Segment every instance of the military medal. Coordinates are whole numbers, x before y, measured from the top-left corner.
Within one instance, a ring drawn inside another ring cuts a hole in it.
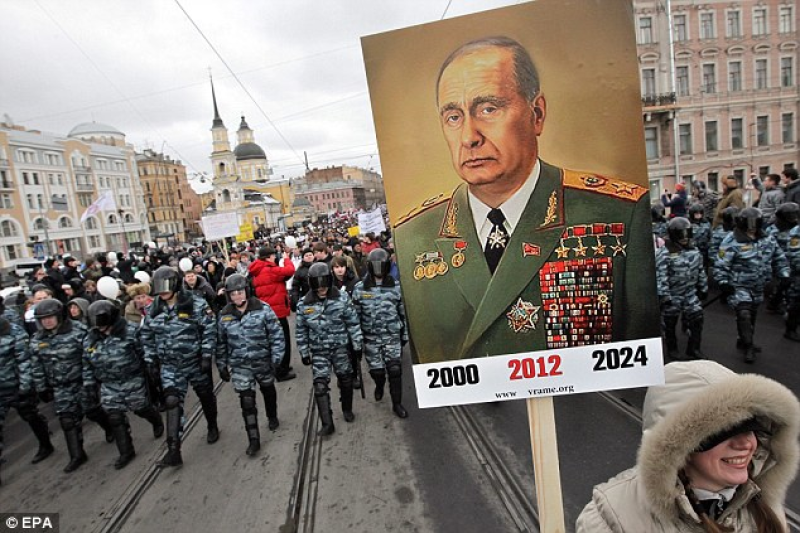
[[[465,241],[456,241],[454,244],[454,248],[456,252],[451,258],[451,264],[454,268],[458,268],[462,266],[465,262],[466,258],[463,252],[469,244]]]
[[[491,248],[505,248],[506,242],[507,234],[501,232],[495,229],[488,235],[488,241]]]
[[[522,242],[523,253],[523,257],[534,256],[540,256],[541,250],[539,246],[526,242]]]
[[[425,276],[425,268],[421,265],[418,264],[414,269],[413,274],[414,279],[418,281],[424,278]]]
[[[535,329],[539,319],[538,312],[541,306],[536,306],[529,302],[525,301],[520,297],[517,301],[506,314],[508,320],[509,326],[516,333],[523,333]]]
[[[433,264],[436,264],[436,274],[439,275],[443,275],[447,273],[449,269],[448,265],[445,261],[441,261]]]
[[[432,279],[436,277],[438,270],[438,265],[432,262],[427,264],[424,268],[424,274],[427,279]]]

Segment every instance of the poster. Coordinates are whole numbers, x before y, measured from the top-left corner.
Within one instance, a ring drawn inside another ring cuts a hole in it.
[[[601,372],[597,345],[613,345],[611,373],[624,373],[623,386],[643,386],[663,381],[661,343],[645,343],[648,352],[635,363],[638,341],[660,337],[638,72],[632,6],[625,0],[581,1],[542,0],[527,4],[466,16],[363,38],[362,44],[413,351],[420,406],[425,406],[419,391],[481,386],[481,375],[501,364],[512,382],[507,355],[524,354],[532,362],[543,356],[544,366],[529,374],[545,385],[553,369],[547,358],[565,349],[581,348],[591,371]],[[625,365],[616,363],[623,347]]]

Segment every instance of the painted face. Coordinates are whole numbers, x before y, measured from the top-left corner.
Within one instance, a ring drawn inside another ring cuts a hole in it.
[[[513,54],[508,50],[497,48],[485,48],[458,57],[443,71],[438,90],[440,123],[451,153],[452,164],[461,178],[472,186],[485,186],[518,189],[532,171],[538,154],[537,136],[542,133],[545,115],[545,99],[540,93],[530,103],[519,93],[514,74]]]
[[[708,451],[696,453],[690,455],[685,469],[693,487],[713,491],[745,483],[748,479],[748,467],[757,448],[757,440],[754,432],[750,431],[729,438]]]

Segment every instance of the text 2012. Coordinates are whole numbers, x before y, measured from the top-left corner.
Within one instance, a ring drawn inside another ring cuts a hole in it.
[[[559,376],[564,373],[560,370],[561,360],[561,356],[556,354],[532,358],[512,359],[508,361],[508,366],[511,370],[510,380],[516,380]]]

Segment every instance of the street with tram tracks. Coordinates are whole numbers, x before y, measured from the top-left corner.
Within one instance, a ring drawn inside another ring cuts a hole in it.
[[[117,447],[104,441],[101,429],[86,420],[84,424],[89,462],[72,474],[61,473],[68,457],[51,406],[45,407],[57,452],[37,466],[28,463],[35,450],[35,438],[13,411],[8,417],[0,499],[0,512],[60,513],[61,531],[127,532],[144,531],[199,532],[229,530],[272,531],[284,533],[394,531],[443,532],[538,531],[527,415],[523,401],[423,410],[416,409],[412,380],[405,380],[410,418],[401,421],[392,414],[388,400],[376,404],[367,378],[367,400],[355,399],[356,422],[345,424],[335,406],[336,434],[325,438],[316,437],[318,422],[311,395],[310,371],[295,364],[299,379],[278,384],[281,425],[277,432],[262,431],[262,451],[254,458],[245,457],[246,440],[237,399],[229,384],[217,383],[222,437],[214,446],[205,443],[205,424],[192,396],[188,402],[183,468],[162,470],[153,465],[166,452],[163,440],[154,440],[147,422],[131,417],[137,458],[121,472],[112,469]],[[558,397],[555,402],[563,496],[568,532],[590,496],[592,487],[634,464],[640,437],[640,419],[644,390],[631,390]],[[735,318],[719,301],[706,308],[704,355],[738,372],[757,372],[773,378],[800,394],[800,346],[782,338],[783,325],[780,315],[761,312],[755,336],[763,351],[754,365],[746,365],[735,349]],[[794,481],[786,500],[792,532],[800,532],[800,482]],[[406,360],[406,376],[412,375]]]

